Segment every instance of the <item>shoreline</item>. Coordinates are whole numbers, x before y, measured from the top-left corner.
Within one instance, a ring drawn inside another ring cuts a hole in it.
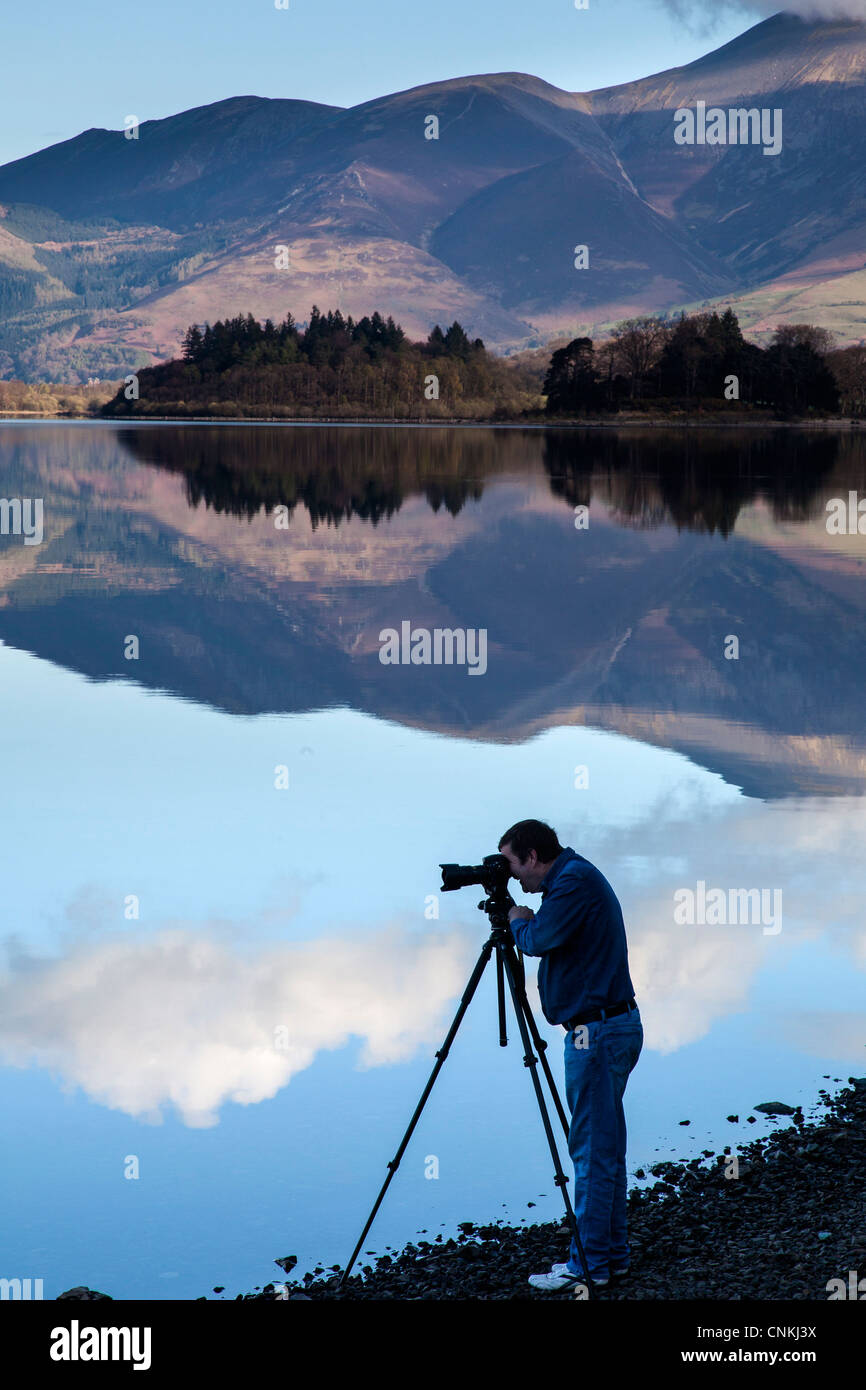
[[[67,412],[48,413],[12,411],[0,411],[0,422],[29,422],[49,421],[137,427],[150,424],[208,424],[305,426],[447,428],[521,429],[527,430],[582,429],[604,430],[636,428],[675,429],[839,429],[866,430],[866,418],[847,417],[780,419],[746,416],[722,419],[689,417],[675,418],[630,415],[608,419],[495,420],[487,418],[444,417],[433,419],[421,417],[300,417],[224,416],[133,416],[74,415]]]
[[[723,1176],[731,1164],[731,1145],[718,1155],[704,1149],[702,1158],[659,1161],[648,1170],[656,1184],[628,1192],[628,1212],[631,1266],[629,1275],[597,1290],[598,1301],[694,1300],[819,1301],[857,1297],[850,1290],[866,1273],[866,1077],[852,1078],[834,1097],[822,1089],[817,1103],[827,1110],[821,1119],[806,1120],[800,1107],[793,1110],[792,1123],[742,1145],[737,1154],[739,1176]],[[529,1227],[461,1222],[459,1238],[411,1241],[397,1254],[380,1256],[373,1265],[356,1264],[344,1291],[339,1288],[341,1266],[268,1285],[253,1293],[237,1294],[233,1301],[482,1300],[526,1300],[570,1298],[574,1293],[541,1294],[529,1287],[527,1277],[567,1258],[568,1232],[564,1219]],[[860,1296],[866,1299],[866,1278]],[[218,1301],[207,1295],[197,1301]]]

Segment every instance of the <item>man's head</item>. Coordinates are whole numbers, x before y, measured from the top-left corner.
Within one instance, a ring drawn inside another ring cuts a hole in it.
[[[498,845],[499,850],[508,859],[513,877],[518,880],[524,892],[537,892],[552,864],[562,851],[555,831],[539,820],[529,819],[517,823],[504,833]]]

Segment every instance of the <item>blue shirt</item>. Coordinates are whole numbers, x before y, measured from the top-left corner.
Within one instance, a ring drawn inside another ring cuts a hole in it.
[[[552,1024],[560,1024],[588,1009],[614,1004],[633,998],[634,991],[629,972],[625,927],[620,904],[610,884],[596,867],[568,846],[559,854],[541,883],[542,904],[532,918],[511,921],[511,930],[517,947],[527,955],[541,956],[538,972],[539,995],[544,1016]]]

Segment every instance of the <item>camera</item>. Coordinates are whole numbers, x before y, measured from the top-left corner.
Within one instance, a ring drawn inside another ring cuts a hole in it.
[[[497,853],[486,856],[480,865],[466,866],[455,864],[440,864],[443,891],[452,891],[472,885],[481,885],[489,895],[505,892],[511,873],[509,862],[504,855]]]

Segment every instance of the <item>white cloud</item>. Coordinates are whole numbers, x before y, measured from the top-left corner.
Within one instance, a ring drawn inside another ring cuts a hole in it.
[[[463,991],[478,940],[468,934],[420,933],[392,926],[364,939],[331,937],[311,943],[291,944],[247,957],[199,931],[174,928],[135,939],[125,936],[97,942],[88,934],[60,958],[33,958],[16,952],[0,982],[0,1056],[7,1065],[44,1067],[70,1086],[80,1086],[95,1101],[157,1123],[164,1105],[172,1104],[190,1127],[215,1125],[219,1107],[228,1100],[247,1105],[272,1097],[323,1050],[339,1048],[355,1034],[364,1040],[359,1062],[366,1067],[406,1060],[421,1046],[442,1041],[446,1008]],[[285,1049],[275,1045],[278,1028],[285,1029]]]
[[[724,10],[742,13],[746,22],[768,17],[783,11],[809,20],[866,19],[866,0],[792,0],[786,5],[775,0],[720,0],[683,0],[661,0],[665,7],[686,23],[702,32],[715,28]]]

